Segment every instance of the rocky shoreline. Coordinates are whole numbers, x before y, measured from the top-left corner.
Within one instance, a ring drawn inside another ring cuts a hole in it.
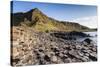
[[[49,33],[41,32],[37,32],[29,28],[19,27],[13,27],[12,30],[12,39],[11,43],[12,41],[11,50],[12,50],[11,53],[11,64],[12,66],[33,65],[37,65],[54,64],[67,63],[80,62],[84,62],[97,61],[97,46],[93,44],[93,42],[89,39],[85,40],[82,42],[78,42],[75,40],[66,40],[62,38],[58,38],[54,36],[53,36]]]

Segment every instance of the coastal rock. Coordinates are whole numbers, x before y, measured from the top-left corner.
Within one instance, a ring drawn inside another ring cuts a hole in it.
[[[57,63],[57,57],[56,56],[52,56],[51,59],[52,62]]]
[[[93,41],[92,40],[88,38],[84,40],[87,44],[89,44]]]
[[[97,54],[95,53],[90,53],[89,58],[94,61],[97,61]]]
[[[79,51],[78,52],[79,57],[80,56],[84,56],[84,53],[83,53]]]
[[[72,62],[71,58],[68,58],[63,61],[66,63],[71,63]]]
[[[69,51],[68,55],[69,53],[69,57],[74,58],[79,58],[79,57],[76,51],[74,50],[70,50],[72,51]]]
[[[50,57],[47,55],[45,55],[44,57],[44,61],[45,60],[49,62],[50,61]]]
[[[65,63],[78,62],[82,62],[97,61],[97,46],[93,45],[89,40],[85,40],[90,42],[86,42],[86,43],[90,43],[90,45],[86,44],[82,42],[80,42],[73,40],[66,40],[59,38],[57,38],[53,36],[51,36],[49,32],[47,33],[40,32],[36,32],[32,29],[23,27],[18,27],[20,28],[19,29],[18,28],[14,27],[13,34],[14,34],[13,38],[14,37],[12,41],[13,43],[11,49],[12,49],[11,58],[13,67],[14,66],[16,66],[21,65],[19,66],[26,65],[31,65],[29,64],[37,65],[52,64]],[[19,34],[21,32],[24,34]],[[15,33],[14,32],[18,32],[17,34]],[[18,30],[20,29],[21,28],[21,30]]]
[[[90,61],[87,59],[90,59],[86,56],[84,56],[81,58],[83,62],[85,62]]]

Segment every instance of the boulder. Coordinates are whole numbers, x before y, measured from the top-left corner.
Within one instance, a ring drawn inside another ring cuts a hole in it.
[[[91,39],[87,38],[83,41],[86,42],[88,44],[89,44],[93,41]]]
[[[57,61],[57,57],[56,56],[52,56],[51,59],[52,62],[56,63]]]
[[[89,56],[90,59],[94,61],[97,61],[97,54],[95,53],[90,53]]]
[[[47,54],[46,56],[45,54],[44,59],[45,60],[48,62],[50,62],[50,58]]]

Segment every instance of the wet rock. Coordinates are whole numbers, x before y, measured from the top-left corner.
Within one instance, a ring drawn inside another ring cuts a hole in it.
[[[94,61],[97,61],[97,57],[96,53],[90,53],[89,58]]]
[[[86,43],[90,44],[92,40],[88,38],[84,40]]]

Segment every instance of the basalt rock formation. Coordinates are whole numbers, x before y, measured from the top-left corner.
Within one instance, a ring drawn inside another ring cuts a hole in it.
[[[90,41],[88,44],[87,39],[82,42],[80,42],[73,40],[68,40],[60,38],[55,37],[50,35],[50,33],[39,32],[35,32],[32,28],[20,27],[20,26],[18,27],[13,27],[12,32],[13,30],[12,35],[13,33],[12,38],[13,36],[11,43],[12,41],[11,51],[12,49],[11,58],[11,63],[13,66],[26,65],[37,65],[52,64],[67,63],[80,62],[84,62],[97,61],[97,46],[92,43],[94,42]],[[89,38],[88,41],[90,40]]]

